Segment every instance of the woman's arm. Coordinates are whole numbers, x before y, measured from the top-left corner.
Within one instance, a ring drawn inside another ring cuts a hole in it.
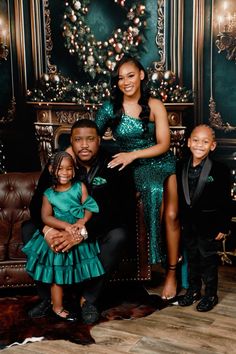
[[[150,113],[150,120],[155,122],[155,131],[157,144],[148,148],[137,150],[131,152],[123,153],[119,153],[113,156],[113,160],[107,166],[112,168],[122,164],[120,170],[132,162],[136,159],[143,158],[151,158],[162,154],[168,151],[170,146],[170,132],[167,113],[166,109],[163,103],[159,100],[152,98],[149,99]]]
[[[106,129],[107,129],[109,120],[112,118],[113,114],[113,109],[112,105],[109,101],[105,101],[101,107],[96,114],[95,121],[98,127],[101,136],[105,133]]]

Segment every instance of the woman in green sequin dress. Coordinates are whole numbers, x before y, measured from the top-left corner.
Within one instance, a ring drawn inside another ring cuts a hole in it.
[[[108,127],[112,128],[113,136],[118,144],[120,153],[114,155],[108,166],[111,168],[120,165],[120,170],[129,164],[132,166],[137,190],[141,193],[141,197],[144,205],[145,220],[150,242],[150,263],[154,264],[165,261],[164,242],[167,250],[167,273],[162,294],[162,298],[169,299],[176,295],[176,267],[179,255],[179,249],[180,229],[178,215],[178,204],[177,187],[175,171],[175,157],[169,149],[170,145],[170,133],[166,109],[161,101],[151,97],[144,91],[146,76],[144,68],[136,59],[125,55],[120,61],[115,69],[112,84],[114,91],[111,97],[111,101],[105,101],[96,116],[96,122],[102,135]],[[166,238],[165,243],[161,238],[161,220],[164,220]]]
[[[72,321],[76,319],[63,308],[63,290],[61,285],[69,285],[99,276],[104,275],[104,270],[98,257],[99,247],[97,242],[87,242],[80,236],[86,234],[85,224],[91,217],[93,212],[98,212],[98,206],[94,199],[88,195],[87,189],[83,183],[79,182],[73,182],[74,172],[74,164],[72,156],[66,152],[58,152],[53,157],[49,167],[56,184],[46,190],[44,194],[42,208],[42,219],[44,224],[54,228],[68,231],[78,243],[68,252],[55,252],[54,249],[50,249],[45,239],[39,230],[35,232],[31,240],[26,244],[22,250],[27,256],[27,261],[26,270],[34,280],[51,284],[52,308],[57,317]],[[51,232],[49,228],[47,232]]]

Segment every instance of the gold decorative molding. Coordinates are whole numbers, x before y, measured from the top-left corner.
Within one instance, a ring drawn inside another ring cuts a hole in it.
[[[195,119],[194,125],[200,124],[203,120],[203,82],[204,84],[203,75],[204,68],[203,64],[203,58],[204,36],[204,27],[205,9],[204,11],[205,4],[205,0],[193,0],[193,29],[192,52],[192,75],[193,91],[195,95],[194,115]]]
[[[40,23],[41,19],[40,12],[40,6],[41,2],[37,0],[32,0],[29,2],[30,6],[31,30],[31,35],[32,55],[33,65],[34,75],[36,79],[39,79],[45,70],[43,63],[43,47],[42,32],[42,28]]]
[[[19,85],[21,92],[21,96],[24,97],[27,90],[27,79],[26,62],[25,41],[25,30],[24,19],[23,0],[16,0],[14,1],[15,23],[15,27],[16,45],[17,61],[19,80]]]
[[[175,73],[177,73],[177,54],[176,50],[177,34],[177,17],[178,9],[176,1],[171,1],[170,4],[170,14],[171,12],[170,21],[170,34],[171,32],[170,39],[170,65],[171,65],[170,69]]]
[[[53,48],[53,44],[51,30],[51,20],[49,6],[49,0],[44,0],[44,7],[45,27],[45,32],[46,52],[46,58],[48,73],[56,73],[57,71],[57,66],[52,64],[51,63],[51,53]]]
[[[179,158],[183,157],[182,156],[182,149],[185,143],[185,133],[186,127],[180,126],[171,126],[170,132],[171,138],[170,150],[172,150],[174,154],[175,155]]]
[[[39,143],[39,152],[42,169],[54,150],[55,149],[59,148],[59,139],[60,135],[65,133],[69,135],[71,126],[76,120],[84,118],[94,119],[98,106],[88,104],[86,105],[80,105],[69,103],[32,102],[27,103],[36,111],[36,123],[35,121],[36,136]],[[182,147],[184,143],[186,127],[182,125],[183,123],[183,112],[192,107],[194,103],[167,103],[165,105],[168,113],[168,117],[170,125],[171,137],[171,149],[175,154],[179,155]],[[111,130],[107,130],[107,131],[103,138],[107,140],[113,138]]]
[[[216,103],[214,99],[213,90],[213,38],[213,34],[214,14],[214,0],[212,0],[211,5],[212,10],[211,27],[211,32],[210,39],[211,37],[210,50],[210,90],[209,111],[210,114],[209,117],[209,122],[212,127],[218,130],[225,131],[223,132],[228,133],[236,130],[236,126],[232,126],[227,121],[226,124],[223,120],[220,112],[216,112]]]
[[[12,48],[11,32],[10,23],[10,17],[11,19],[10,12],[10,2],[11,1],[7,0],[7,13],[8,21],[9,43],[9,51],[10,67],[11,83],[12,97],[9,102],[6,116],[4,116],[0,117],[0,124],[6,124],[10,123],[15,119],[16,115],[16,103],[14,89],[14,72],[13,67]]]
[[[216,103],[213,98],[214,97],[211,97],[209,102],[210,113],[209,122],[212,127],[222,131],[227,132],[225,133],[231,132],[236,130],[236,128],[235,126],[231,126],[228,122],[224,123],[220,113],[218,112],[216,112]]]
[[[165,14],[165,0],[158,0],[157,3],[157,32],[155,40],[158,49],[158,53],[160,57],[159,61],[153,63],[154,66],[156,70],[165,71],[166,67],[166,61],[165,40],[165,20],[164,22]]]
[[[83,112],[61,111],[56,111],[55,113],[59,123],[73,124],[76,120],[82,119],[86,118],[91,119],[93,119],[95,115],[90,112]]]
[[[16,113],[16,104],[15,97],[13,97],[10,102],[10,103],[9,107],[7,111],[7,115],[0,118],[0,124],[5,124],[10,123],[15,119]]]
[[[36,136],[37,139],[39,143],[38,152],[39,150],[39,155],[42,167],[43,168],[46,164],[48,160],[49,157],[52,156],[53,150],[53,146],[54,139],[53,141],[54,135],[54,130],[52,125],[50,124],[35,124]]]
[[[177,65],[177,69],[176,73],[179,80],[179,84],[182,85],[183,85],[183,49],[184,29],[184,1],[182,0],[178,0],[178,34],[177,45],[178,43],[177,52],[177,56],[178,60]]]

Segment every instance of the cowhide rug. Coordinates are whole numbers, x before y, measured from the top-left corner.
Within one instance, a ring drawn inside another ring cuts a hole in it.
[[[93,344],[94,340],[91,335],[90,331],[93,325],[85,325],[79,320],[73,324],[58,320],[51,316],[35,319],[28,318],[27,311],[34,306],[38,301],[37,295],[17,295],[0,298],[0,350],[15,342],[22,343],[26,338],[39,337],[49,340],[64,339],[79,344]],[[104,301],[103,308],[101,308],[101,315],[100,322],[112,320],[132,319],[146,316],[167,306],[158,295],[139,294],[136,290],[131,297],[127,294],[128,299],[122,298],[119,301],[119,296],[109,295]]]

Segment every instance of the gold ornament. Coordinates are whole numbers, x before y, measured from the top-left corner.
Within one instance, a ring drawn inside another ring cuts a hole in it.
[[[72,22],[76,22],[77,18],[76,15],[72,15],[71,14],[70,19]]]
[[[163,78],[167,83],[171,85],[172,84],[173,84],[176,79],[175,73],[169,70],[168,70],[164,72]]]
[[[91,66],[92,65],[95,63],[95,58],[91,55],[89,56],[88,56],[87,60],[89,65]]]
[[[117,53],[121,53],[123,46],[121,43],[117,43],[115,46],[115,49]]]
[[[74,9],[78,11],[79,9],[80,11],[81,5],[80,1],[75,1],[74,4]]]

